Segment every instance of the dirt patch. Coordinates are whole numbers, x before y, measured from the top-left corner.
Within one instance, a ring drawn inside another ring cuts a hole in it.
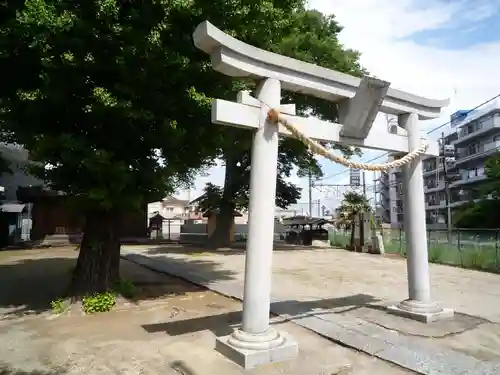
[[[92,315],[74,312],[56,315],[49,311],[48,301],[66,282],[76,259],[76,252],[71,249],[48,250],[16,253],[0,265],[9,271],[0,275],[11,291],[2,298],[4,313],[8,302],[16,302],[15,307],[34,306],[33,299],[45,307],[45,311],[40,307],[36,314],[13,314],[9,320],[0,320],[0,375],[63,375],[92,374],[195,375],[210,374],[235,375],[245,373],[253,375],[276,375],[281,374],[300,375],[335,374],[347,365],[352,367],[352,374],[363,375],[383,373],[389,375],[406,374],[410,372],[334,344],[292,323],[276,323],[276,327],[287,331],[297,339],[301,350],[299,356],[287,362],[265,366],[246,372],[213,350],[215,336],[229,334],[241,322],[241,304],[178,279],[153,272],[125,261],[121,265],[122,275],[138,282],[141,291],[135,301],[125,301],[111,312]],[[24,298],[14,299],[20,285]],[[19,285],[17,277],[23,280]]]
[[[7,251],[0,252],[0,286],[0,319],[12,319],[20,316],[52,313],[51,302],[65,295],[70,281],[72,271],[75,266],[78,253],[73,247]],[[136,286],[136,293],[131,299],[118,298],[116,307],[128,306],[142,302],[150,302],[160,298],[200,291],[203,289],[195,285],[180,282],[174,278],[152,272],[126,260],[121,260],[120,271],[122,279],[132,281]]]

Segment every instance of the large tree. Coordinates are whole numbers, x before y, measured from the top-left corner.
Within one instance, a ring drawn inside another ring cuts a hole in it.
[[[252,41],[254,45],[278,53],[322,66],[358,76],[364,72],[359,65],[357,53],[344,47],[338,40],[338,34],[342,29],[333,17],[324,15],[316,11],[300,9],[292,14],[287,32],[278,41],[270,37]],[[208,247],[224,247],[229,245],[232,214],[235,209],[248,207],[251,146],[252,138],[250,132],[239,129],[224,129],[224,143],[220,151],[220,156],[225,166],[225,180],[222,188],[209,184],[205,188],[203,195],[196,200],[202,209],[218,208],[219,212],[216,229],[208,240]],[[296,166],[299,176],[311,174],[314,179],[322,176],[321,168],[316,158],[309,152],[308,148],[296,140],[288,138],[280,141],[278,160],[277,191],[276,205],[281,208],[286,208],[298,201],[301,196],[301,189],[287,180]],[[283,93],[282,102],[287,103],[295,103],[299,114],[303,115],[307,112],[320,118],[335,121],[337,117],[337,108],[333,104],[321,99],[290,93]],[[353,150],[337,145],[329,145],[348,155],[352,154]],[[239,86],[249,89],[254,88],[242,81]]]
[[[0,122],[10,139],[27,148],[34,163],[31,173],[44,180],[51,188],[65,192],[85,216],[84,234],[72,285],[73,292],[80,295],[107,289],[118,278],[120,230],[117,219],[122,212],[137,209],[145,202],[158,199],[181,183],[189,181],[195,171],[219,156],[233,133],[210,124],[210,97],[232,98],[239,89],[251,87],[246,82],[236,81],[212,71],[207,56],[193,46],[191,35],[197,24],[206,19],[245,42],[287,54],[295,54],[292,40],[297,37],[305,47],[309,42],[307,36],[296,32],[299,16],[305,22],[304,0],[257,1],[235,0],[173,0],[168,2],[99,0],[27,0],[23,2],[7,2],[1,9],[3,22],[0,28],[0,69],[9,74],[0,87]],[[322,19],[319,14],[307,13],[311,24],[311,41],[318,40],[317,46],[321,45],[321,35],[332,36],[339,30],[333,19]],[[344,65],[357,72],[356,53],[339,53],[335,48],[325,48],[336,38],[328,37],[323,40],[323,53],[338,61],[337,68]],[[311,56],[322,58],[320,53],[312,51]]]
[[[337,225],[342,226],[351,231],[350,240],[350,246],[351,250],[355,250],[355,230],[356,226],[359,226],[360,232],[360,246],[363,246],[364,242],[364,227],[363,222],[364,218],[364,214],[371,211],[371,207],[367,199],[363,194],[354,191],[345,192],[340,205],[336,210],[337,216]]]

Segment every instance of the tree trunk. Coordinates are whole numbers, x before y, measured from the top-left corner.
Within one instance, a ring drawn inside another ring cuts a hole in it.
[[[226,154],[225,157],[225,177],[222,198],[219,207],[218,214],[216,218],[216,228],[206,243],[206,247],[213,249],[227,247],[231,247],[231,233],[233,221],[234,220],[233,215],[235,208],[234,202],[235,180],[238,176],[236,168],[236,161],[230,155]]]
[[[222,248],[231,246],[231,233],[233,221],[233,215],[234,207],[232,203],[228,202],[222,201],[220,207],[219,212],[216,219],[216,225],[215,229],[211,235],[208,239],[206,246],[212,249]]]
[[[120,254],[120,237],[119,224],[120,216],[112,212],[94,211],[86,214],[85,219],[84,232],[81,243],[79,255],[76,266],[73,272],[72,281],[70,291],[73,297],[77,298],[92,294],[109,290],[119,278]]]

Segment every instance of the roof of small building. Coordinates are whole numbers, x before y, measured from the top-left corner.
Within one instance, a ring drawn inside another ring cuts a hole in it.
[[[218,209],[214,209],[207,211],[203,213],[203,217],[207,217],[220,214],[220,210]],[[234,212],[233,210],[233,217],[242,217],[243,215],[239,212],[235,210]]]

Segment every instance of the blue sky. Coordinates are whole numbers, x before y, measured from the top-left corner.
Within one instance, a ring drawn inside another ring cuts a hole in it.
[[[457,109],[470,108],[500,93],[500,76],[497,71],[500,64],[500,12],[500,0],[400,0],[396,1],[378,0],[310,0],[310,6],[328,14],[334,14],[344,29],[340,35],[341,43],[362,53],[361,62],[372,74],[392,82],[391,86],[420,95],[438,99],[451,98],[450,106],[443,110],[441,118],[422,122],[422,132],[447,122],[450,114]],[[320,160],[326,177],[324,183],[343,184],[348,183],[348,174],[345,168],[324,160]],[[208,171],[208,176],[198,178],[189,196],[193,197],[200,193],[206,182],[222,184],[224,168],[218,166]],[[342,197],[331,189],[313,189],[313,199],[320,199],[321,204],[333,209]],[[307,191],[303,190],[303,204],[294,206],[298,211],[307,211]],[[382,153],[365,150],[361,160],[369,160]],[[294,176],[291,180],[303,188],[307,188],[307,180]],[[386,126],[384,117],[380,116],[374,126]],[[187,197],[187,192],[179,192],[180,197]],[[374,175],[369,173],[367,179],[373,181]],[[441,133],[436,132],[434,138]],[[382,157],[378,162],[384,162]]]
[[[459,7],[448,22],[436,28],[422,30],[410,35],[407,39],[412,40],[419,44],[438,47],[443,49],[456,50],[466,49],[483,44],[497,41],[500,37],[500,7],[497,1],[490,0],[486,1],[467,1],[465,6]]]

